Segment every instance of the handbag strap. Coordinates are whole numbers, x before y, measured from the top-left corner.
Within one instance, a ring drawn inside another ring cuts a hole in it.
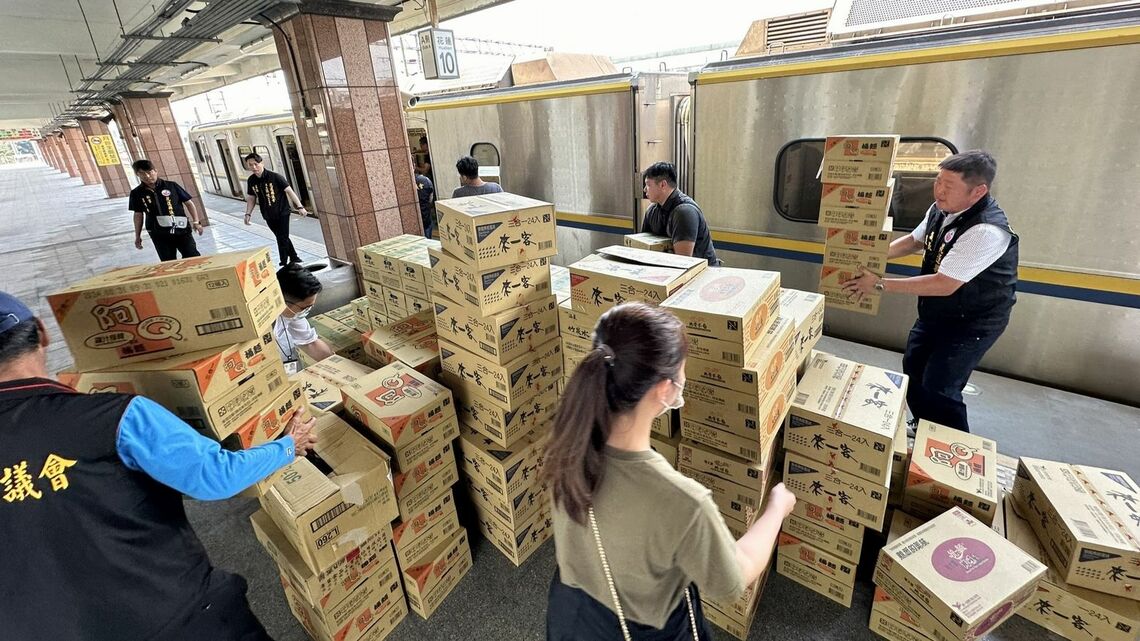
[[[588,507],[588,519],[597,547],[602,567],[625,641],[631,641],[631,637],[621,603],[616,588],[606,554],[603,547],[593,507]],[[685,595],[693,641],[700,641],[693,604],[689,588],[685,587]]]

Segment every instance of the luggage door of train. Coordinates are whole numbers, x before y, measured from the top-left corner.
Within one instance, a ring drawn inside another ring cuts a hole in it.
[[[236,179],[236,170],[233,163],[233,159],[228,140],[223,137],[215,140],[217,146],[222,159],[223,166],[232,196],[240,198],[244,196]]]
[[[308,208],[312,207],[302,162],[296,141],[295,136],[291,134],[276,135],[280,156],[283,160],[283,169],[287,178],[303,204]]]

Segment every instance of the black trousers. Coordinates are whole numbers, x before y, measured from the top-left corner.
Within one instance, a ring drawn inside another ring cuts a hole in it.
[[[280,259],[280,263],[283,265],[289,262],[300,262],[290,238],[289,234],[290,214],[287,213],[282,216],[271,216],[263,217],[267,225],[274,234],[277,241]]]
[[[161,261],[168,261],[177,260],[180,254],[182,258],[196,257],[200,255],[192,233],[177,234],[160,231],[149,234]]]
[[[613,611],[582,590],[570,587],[561,582],[560,573],[556,570],[549,589],[547,619],[547,641],[623,641],[619,619]],[[680,604],[673,610],[664,628],[659,630],[627,619],[627,625],[632,639],[636,641],[692,641],[693,637],[687,604],[682,596]],[[704,615],[696,585],[690,585],[690,591],[700,641],[712,641],[711,631]]]
[[[207,589],[201,600],[188,609],[185,614],[167,625],[161,633],[154,637],[154,641],[273,641],[251,610],[246,595],[248,584],[242,576],[213,568],[208,579]]]
[[[962,392],[973,370],[1003,332],[1008,323],[1008,314],[999,317],[961,322],[931,323],[918,319],[910,332],[903,360],[903,371],[910,377],[907,395],[908,406],[915,417],[968,432],[969,428],[966,405],[963,400]]]

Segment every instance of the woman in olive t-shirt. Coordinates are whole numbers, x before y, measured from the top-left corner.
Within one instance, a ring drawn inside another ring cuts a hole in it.
[[[544,474],[553,494],[557,570],[550,588],[547,618],[547,639],[554,641],[623,639],[623,626],[631,639],[656,641],[711,638],[701,610],[700,595],[734,598],[766,571],[780,526],[796,501],[781,483],[771,490],[765,512],[739,541],[734,541],[707,488],[681,474],[649,446],[652,422],[660,413],[683,406],[687,344],[681,322],[665,309],[632,302],[603,313],[595,328],[592,349],[567,384],[544,458]]]

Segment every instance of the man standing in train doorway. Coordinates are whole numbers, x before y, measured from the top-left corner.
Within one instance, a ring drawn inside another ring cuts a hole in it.
[[[180,184],[160,178],[152,162],[146,159],[138,159],[131,166],[141,183],[130,192],[128,207],[134,214],[135,248],[143,249],[142,232],[144,225],[162,262],[200,256],[191,230],[202,236],[203,229],[198,212],[189,195]]]
[[[863,270],[860,276],[843,284],[852,293],[884,292],[918,295],[918,318],[909,334],[902,368],[910,378],[907,401],[915,420],[922,419],[969,432],[967,409],[961,394],[974,368],[1007,327],[1016,296],[1018,261],[1018,236],[1012,231],[1005,214],[989,191],[996,174],[996,160],[986,151],[970,150],[942,160],[934,185],[935,202],[913,232],[890,243],[890,259],[924,250],[920,275],[907,278],[886,278]]]
[[[258,205],[268,227],[275,235],[279,249],[280,265],[296,262],[301,262],[289,237],[290,203],[303,215],[308,212],[284,176],[264,168],[263,159],[258,153],[250,153],[244,159],[245,166],[252,172],[247,181],[245,224],[250,225],[253,206]]]
[[[717,258],[706,219],[696,202],[677,188],[677,175],[674,166],[667,162],[657,162],[645,170],[643,177],[645,196],[653,204],[647,209],[640,232],[672,238],[673,252],[679,255],[703,257],[707,259],[710,266],[719,266],[722,262]]]

